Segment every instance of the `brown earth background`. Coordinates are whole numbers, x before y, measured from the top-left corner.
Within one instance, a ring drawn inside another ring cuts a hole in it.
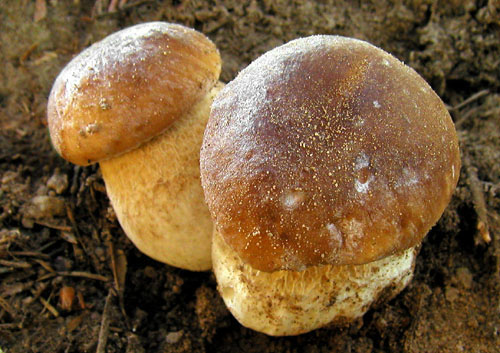
[[[500,348],[500,94],[500,0],[316,1],[159,1],[129,0],[123,3],[103,0],[0,0],[0,352],[235,352],[498,352]],[[232,318],[217,293],[215,279],[211,273],[192,273],[160,264],[139,253],[125,237],[110,206],[98,167],[76,167],[62,160],[51,147],[46,124],[46,102],[52,83],[61,68],[84,48],[115,31],[134,24],[154,20],[180,23],[202,31],[218,45],[223,61],[222,81],[227,82],[259,55],[294,38],[317,34],[338,34],[366,40],[386,50],[416,69],[433,87],[449,107],[459,135],[463,164],[459,185],[445,214],[425,239],[417,263],[414,281],[398,297],[369,311],[363,318],[346,327],[322,329],[296,337],[272,338],[244,328]]]

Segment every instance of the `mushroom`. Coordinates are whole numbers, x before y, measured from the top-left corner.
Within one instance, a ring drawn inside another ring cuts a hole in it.
[[[64,68],[55,81],[48,102],[48,122],[53,145],[62,157],[82,167],[99,161],[109,198],[122,228],[139,250],[155,259],[180,268],[199,271],[211,269],[211,239],[213,226],[204,199],[199,176],[199,151],[212,100],[221,87],[218,81],[221,65],[220,56],[214,44],[201,33],[180,25],[158,22],[152,22],[133,26],[115,33],[94,44],[76,57]]]
[[[412,277],[417,251],[423,238],[440,217],[450,199],[459,177],[460,161],[458,143],[454,125],[442,101],[416,72],[386,52],[364,41],[337,36],[314,36],[292,41],[265,54],[252,63],[221,91],[213,103],[201,150],[201,177],[207,203],[215,225],[212,253],[213,268],[221,295],[233,315],[245,326],[270,335],[295,335],[331,324],[344,324],[362,316],[372,304],[391,299],[408,284]]]

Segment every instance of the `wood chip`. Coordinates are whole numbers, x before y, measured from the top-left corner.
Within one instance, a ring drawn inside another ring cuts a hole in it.
[[[66,326],[66,328],[68,332],[72,332],[73,331],[79,327],[83,320],[83,315],[80,315],[70,319]]]
[[[111,266],[114,279],[115,290],[119,293],[122,293],[125,287],[125,283],[127,268],[127,260],[124,252],[120,249],[115,250],[112,242],[108,242],[108,250],[111,261]]]
[[[483,190],[482,189],[482,183],[479,179],[477,175],[477,170],[472,164],[469,156],[466,154],[463,158],[463,163],[468,177],[468,181],[472,196],[474,209],[476,212],[478,218],[477,223],[477,227],[479,238],[477,235],[474,240],[475,244],[477,245],[483,242],[487,244],[491,242],[491,237],[489,231],[486,203],[485,203]]]
[[[34,18],[34,22],[38,22],[42,20],[46,17],[47,13],[47,8],[46,1],[44,0],[36,0],[35,5]]]
[[[106,346],[108,338],[109,332],[110,317],[111,305],[112,298],[113,296],[111,288],[108,293],[103,311],[101,322],[101,327],[100,327],[98,343],[96,353],[106,353]]]

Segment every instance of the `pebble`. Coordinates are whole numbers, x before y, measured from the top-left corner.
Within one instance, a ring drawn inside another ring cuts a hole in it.
[[[464,288],[469,289],[471,288],[473,280],[473,276],[469,269],[465,267],[462,267],[458,268],[456,273],[456,277],[458,281]]]
[[[72,269],[73,265],[73,261],[68,258],[61,256],[57,256],[53,264],[55,269],[58,271],[69,271]]]
[[[173,332],[169,332],[166,336],[166,342],[170,344],[174,344],[178,342],[181,338],[183,334],[183,333],[182,329],[181,331]]]
[[[446,299],[450,302],[454,302],[455,301],[459,298],[460,294],[460,292],[458,289],[451,286],[447,286],[445,291],[445,295]]]
[[[35,219],[46,218],[51,218],[55,216],[61,216],[65,214],[65,203],[63,199],[58,197],[52,196],[36,196],[32,198],[31,203],[27,210],[26,214],[30,217]]]
[[[24,228],[31,229],[34,227],[34,220],[30,218],[26,217],[23,217],[21,221],[21,223]]]
[[[105,248],[99,246],[95,248],[95,254],[99,260],[104,262],[106,259],[106,252]]]
[[[140,340],[138,336],[132,333],[128,333],[127,336],[127,344],[126,353],[144,353],[145,351],[144,347],[141,344]]]
[[[2,184],[6,184],[14,180],[18,175],[18,173],[16,172],[10,171],[6,171],[3,175],[1,181]]]
[[[47,182],[47,187],[50,189],[54,190],[57,194],[61,194],[67,189],[69,184],[68,180],[68,176],[65,174],[61,174],[56,172],[56,173],[51,176]]]

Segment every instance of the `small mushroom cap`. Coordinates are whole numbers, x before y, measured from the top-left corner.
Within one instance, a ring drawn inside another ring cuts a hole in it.
[[[121,154],[160,134],[178,118],[182,116],[214,86],[218,79],[221,66],[220,56],[214,44],[201,33],[180,25],[160,22],[151,22],[130,27],[115,33],[92,45],[72,60],[57,77],[50,94],[48,105],[48,123],[53,144],[62,157],[78,165],[86,165]]]
[[[201,174],[206,200],[217,228],[227,243],[246,263],[259,270],[272,271],[283,269],[301,270],[311,265],[330,264],[366,264],[417,245],[439,218],[449,201],[459,176],[460,160],[457,137],[452,120],[440,98],[416,72],[389,54],[363,41],[337,36],[314,36],[292,41],[267,53],[252,63],[224,88],[214,101],[201,152]]]

